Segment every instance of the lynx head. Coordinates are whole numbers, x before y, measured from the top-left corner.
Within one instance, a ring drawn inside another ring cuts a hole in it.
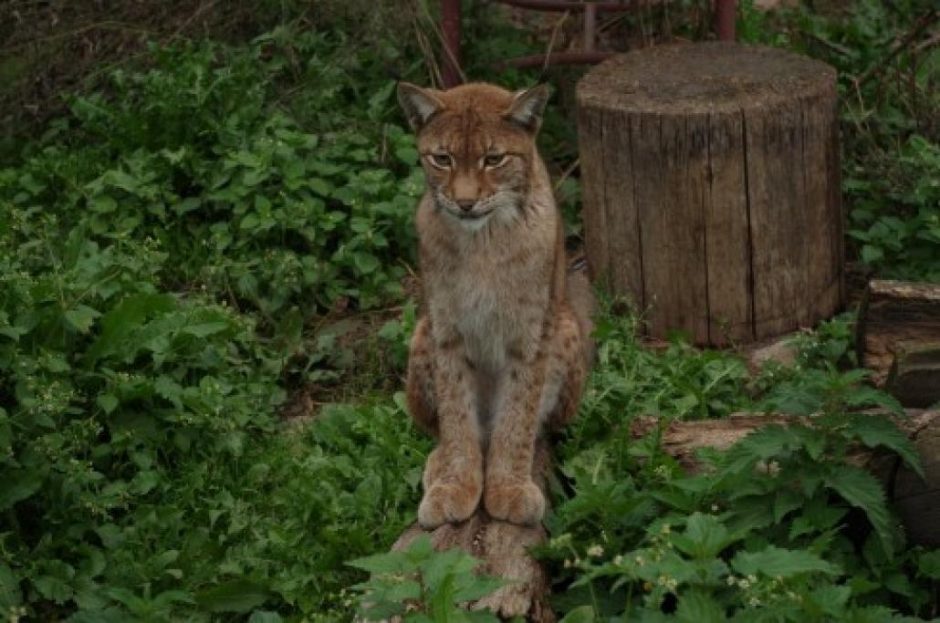
[[[399,102],[417,135],[418,148],[430,191],[437,207],[447,216],[472,229],[477,229],[490,219],[511,220],[520,214],[529,187],[533,161],[538,158],[535,139],[550,91],[545,84],[515,94],[490,84],[467,84],[444,91],[425,89],[402,82],[398,89]]]

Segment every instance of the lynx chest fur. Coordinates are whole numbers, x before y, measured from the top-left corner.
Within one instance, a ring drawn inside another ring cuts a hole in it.
[[[522,352],[526,344],[536,344],[550,305],[553,254],[547,251],[553,248],[556,224],[550,212],[530,221],[490,223],[485,231],[475,232],[466,237],[439,230],[419,216],[419,230],[422,240],[422,266],[428,310],[436,341],[459,338],[466,350],[466,356],[475,367],[494,374],[505,369],[509,354]]]

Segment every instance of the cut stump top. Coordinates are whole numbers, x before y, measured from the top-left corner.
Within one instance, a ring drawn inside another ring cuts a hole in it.
[[[580,104],[622,111],[661,114],[683,114],[699,112],[718,112],[757,108],[832,88],[835,81],[835,70],[827,64],[780,49],[750,46],[731,42],[709,42],[694,44],[676,44],[656,46],[613,57],[592,70],[579,82],[577,95]]]

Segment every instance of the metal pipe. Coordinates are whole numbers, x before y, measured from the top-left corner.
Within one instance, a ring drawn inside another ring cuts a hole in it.
[[[715,28],[718,38],[723,41],[734,41],[736,38],[735,25],[736,17],[736,0],[715,0]]]
[[[499,62],[496,67],[504,67],[508,66],[520,68],[539,67],[545,65],[547,66],[559,64],[591,64],[598,63],[612,56],[615,53],[605,52],[591,51],[593,52],[561,52],[549,54],[547,57],[543,54],[515,58]]]
[[[441,28],[443,36],[443,63],[441,76],[444,88],[451,88],[461,83],[460,61],[461,0],[441,0]]]
[[[584,34],[584,40],[583,49],[587,52],[591,52],[595,50],[596,5],[592,2],[585,5],[583,20]]]
[[[521,8],[545,11],[554,11],[558,12],[587,10],[588,7],[600,12],[619,12],[631,10],[637,8],[634,4],[618,2],[578,2],[567,0],[496,0],[500,3]]]

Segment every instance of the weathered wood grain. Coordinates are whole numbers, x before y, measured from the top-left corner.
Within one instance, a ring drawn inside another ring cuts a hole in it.
[[[604,274],[613,293],[629,296],[643,310],[650,335],[663,338],[672,330],[683,330],[698,344],[723,345],[753,341],[809,326],[837,311],[844,301],[843,253],[835,70],[824,64],[786,51],[721,42],[659,46],[614,57],[590,71],[578,84],[577,95],[587,254],[596,274]]]
[[[859,359],[864,366],[873,370],[873,381],[878,385],[884,385],[897,355],[899,344],[906,342],[917,343],[940,342],[940,284],[883,280],[871,280],[861,303],[857,327],[857,348]]]

